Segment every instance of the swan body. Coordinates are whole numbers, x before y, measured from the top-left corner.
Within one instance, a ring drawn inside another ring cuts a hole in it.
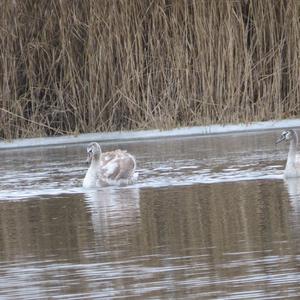
[[[276,143],[277,144],[283,141],[289,141],[290,143],[288,155],[286,165],[284,172],[284,177],[287,178],[291,178],[300,177],[300,157],[297,153],[298,137],[297,133],[294,130],[291,129],[283,131]]]
[[[83,187],[87,188],[107,186],[110,185],[125,185],[130,184],[137,180],[138,174],[135,172],[136,168],[136,162],[134,157],[126,151],[121,150],[117,150],[109,152],[102,153],[100,145],[94,142],[88,145],[87,150],[88,157],[87,160],[90,164],[89,168],[87,172],[83,181]]]

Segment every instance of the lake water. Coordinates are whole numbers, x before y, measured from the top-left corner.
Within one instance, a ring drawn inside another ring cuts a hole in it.
[[[102,144],[103,152],[117,148],[126,149],[136,155],[140,177],[136,185],[120,188],[109,187],[97,190],[85,190],[80,187],[87,168],[85,145],[74,145],[63,147],[1,150],[0,167],[1,184],[0,205],[0,299],[300,299],[300,180],[282,180],[282,173],[289,145],[283,144],[275,147],[274,142],[281,131],[270,131],[257,133],[232,134],[200,137],[174,138],[115,144]]]

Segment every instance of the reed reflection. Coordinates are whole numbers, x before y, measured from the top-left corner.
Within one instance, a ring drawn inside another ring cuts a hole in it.
[[[266,293],[273,285],[267,277],[263,278],[264,274],[268,274],[270,268],[276,268],[276,272],[286,273],[286,268],[290,268],[291,272],[295,272],[295,261],[292,257],[298,253],[294,242],[291,238],[291,228],[289,222],[289,204],[282,181],[265,181],[250,181],[235,183],[193,186],[144,192],[141,198],[141,218],[144,247],[150,253],[162,253],[173,258],[173,261],[167,261],[174,267],[181,265],[186,267],[172,274],[174,282],[190,278],[205,277],[210,283],[211,291],[213,291],[218,277],[218,287],[226,290],[227,286],[226,282],[228,278],[241,282],[236,288],[236,293],[243,290],[255,289],[258,283],[264,280],[263,289]],[[252,282],[244,282],[244,274],[252,274],[253,278]],[[161,262],[160,268],[164,268],[165,260],[152,262],[154,266]],[[278,284],[275,288],[282,293],[285,288]]]
[[[147,241],[154,247],[159,245],[161,241],[165,242],[171,251],[182,250],[188,253],[191,249],[212,248],[222,253],[237,247],[249,247],[254,250],[263,246],[257,244],[257,232],[263,227],[276,227],[276,231],[286,231],[284,219],[287,213],[278,211],[287,204],[282,195],[284,191],[280,185],[271,181],[262,183],[255,181],[248,182],[207,185],[175,188],[171,191],[167,189],[158,191],[144,192],[141,201],[141,217],[142,223],[148,235]],[[248,242],[239,244],[239,240]]]
[[[52,199],[40,201],[36,199],[23,202],[0,202],[0,220],[1,224],[0,231],[0,252],[1,260],[7,261],[13,259],[30,259],[30,257],[35,257],[39,259],[51,258],[57,260],[65,259],[72,260],[76,260],[80,259],[80,249],[88,246],[91,242],[92,238],[89,225],[90,221],[85,205],[80,195],[73,195],[65,198],[59,197]]]

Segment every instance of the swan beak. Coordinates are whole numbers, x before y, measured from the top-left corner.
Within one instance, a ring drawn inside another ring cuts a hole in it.
[[[286,137],[282,136],[280,137],[276,140],[275,144],[279,144],[281,142],[285,140],[285,138]]]

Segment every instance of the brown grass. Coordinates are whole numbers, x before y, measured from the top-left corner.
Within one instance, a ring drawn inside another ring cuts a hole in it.
[[[0,36],[0,81],[1,85],[0,100],[0,137],[8,139],[18,137],[54,135],[70,133],[122,130],[126,129],[165,128],[190,125],[245,122],[299,116],[300,40],[300,0],[242,0],[238,1],[200,0],[126,0],[2,0],[0,4],[1,17]]]

